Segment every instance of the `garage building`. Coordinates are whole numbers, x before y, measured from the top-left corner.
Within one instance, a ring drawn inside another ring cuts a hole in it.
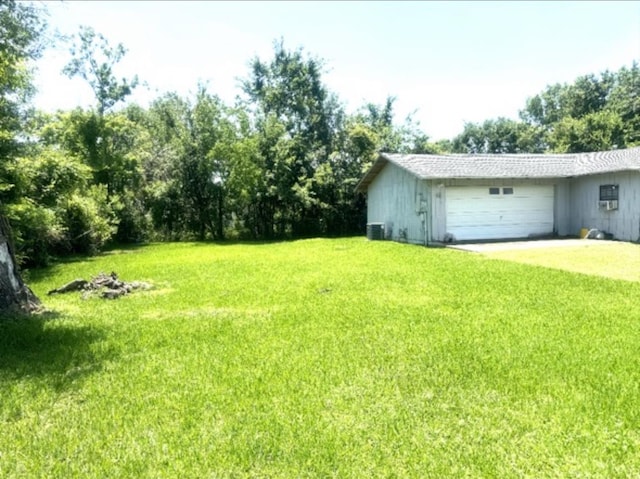
[[[640,241],[640,147],[621,150],[574,154],[436,155],[407,155],[382,153],[360,181],[356,189],[367,194],[367,220],[370,230],[375,227],[383,230],[383,238],[422,244],[545,237],[578,236],[581,230],[594,228],[612,234],[614,238],[627,241]]]

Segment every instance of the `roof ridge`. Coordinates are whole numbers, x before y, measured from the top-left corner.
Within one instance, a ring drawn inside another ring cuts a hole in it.
[[[478,154],[460,153],[439,155],[429,154],[418,154],[380,153],[377,159],[357,185],[357,191],[364,191],[386,164],[390,162],[422,179],[465,178],[563,178],[631,170],[640,171],[640,146],[628,148],[595,152],[567,153],[501,153]]]

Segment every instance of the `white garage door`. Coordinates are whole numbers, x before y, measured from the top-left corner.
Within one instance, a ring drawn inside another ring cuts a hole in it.
[[[535,185],[517,186],[510,187],[482,187],[478,186],[460,187],[447,187],[446,192],[446,231],[452,235],[456,241],[465,240],[523,238],[533,235],[549,234],[553,232],[553,218],[554,190],[552,185]]]

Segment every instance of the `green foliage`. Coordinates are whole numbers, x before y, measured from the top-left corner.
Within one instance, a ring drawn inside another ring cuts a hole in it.
[[[255,244],[164,244],[134,248],[31,272],[31,286],[45,301],[54,319],[0,323],[0,475],[4,477],[90,478],[315,477],[445,477],[627,478],[640,471],[638,417],[640,409],[638,343],[640,339],[640,283],[606,279],[495,260],[448,249],[433,249],[355,238]],[[46,292],[72,279],[114,270],[124,279],[151,281],[155,289],[108,302],[98,299],[82,300],[78,294],[46,296]]]
[[[184,219],[182,203],[182,196],[177,183],[172,181],[163,182],[157,181],[147,185],[146,192],[146,203],[149,210],[155,234],[159,240],[179,240],[188,239]]]
[[[130,80],[123,78],[118,80],[113,71],[114,66],[120,62],[126,53],[124,46],[120,43],[115,47],[111,47],[103,35],[95,32],[91,27],[82,26],[71,48],[72,59],[62,71],[69,77],[78,76],[88,82],[93,91],[96,98],[98,115],[101,116],[132,93],[138,82],[137,76]]]
[[[470,153],[474,154],[485,153],[499,154],[510,153],[543,153],[544,147],[542,129],[536,126],[504,118],[499,118],[495,120],[487,120],[481,124],[466,123],[463,132],[454,139],[452,143],[453,151],[459,153]]]
[[[48,123],[44,126],[39,134],[46,144],[62,147],[69,154],[79,158],[92,170],[94,183],[106,185],[110,194],[119,194],[127,190],[136,190],[140,185],[142,174],[142,160],[148,155],[144,150],[148,141],[145,132],[138,124],[127,117],[126,112],[112,113],[101,116],[95,112],[76,109],[70,112],[60,112]]]
[[[383,105],[368,103],[348,121],[348,125],[362,125],[369,129],[369,141],[373,141],[373,148],[376,152],[407,153],[421,154],[426,153],[435,153],[439,151],[438,147],[429,141],[429,137],[421,131],[418,124],[414,122],[410,114],[401,125],[396,125],[394,110],[395,97],[388,97]]]
[[[541,93],[527,100],[526,108],[521,112],[521,117],[526,124],[541,129],[545,136],[545,146],[553,151],[560,152],[575,152],[596,151],[634,146],[640,143],[640,69],[635,61],[630,69],[625,67],[614,73],[606,71],[599,76],[593,74],[580,77],[572,84],[556,84],[548,87]]]
[[[252,61],[250,75],[243,83],[243,89],[249,100],[255,106],[257,146],[260,157],[259,161],[263,174],[263,180],[255,193],[256,206],[253,210],[253,230],[261,237],[304,236],[323,233],[323,226],[319,218],[324,206],[316,190],[317,182],[314,178],[318,169],[322,169],[339,142],[338,131],[341,127],[344,114],[335,96],[331,95],[322,82],[321,74],[323,66],[320,60],[305,56],[301,50],[287,51],[282,42],[274,44],[274,55],[272,60],[266,63],[257,58]]]
[[[463,131],[452,142],[452,150],[459,153],[506,153],[581,152],[598,151],[628,147],[640,144],[640,70],[635,62],[630,69],[624,67],[614,73],[606,71],[598,76],[592,74],[579,77],[572,84],[556,84],[548,86],[544,91],[528,99],[525,107],[520,113],[521,122],[502,118],[486,121],[481,124],[467,123]]]
[[[156,233],[162,238],[175,239],[181,239],[186,232],[183,197],[178,174],[180,161],[186,154],[189,136],[189,119],[190,106],[189,102],[175,94],[168,94],[154,101],[148,110],[143,121],[149,137],[149,155],[143,163],[144,176],[146,183],[145,191],[146,203],[150,211]]]
[[[578,119],[571,117],[566,117],[555,124],[553,129],[548,136],[548,141],[553,151],[564,152],[570,153],[579,152],[602,151],[625,146],[624,123],[617,113],[603,110],[585,115]]]
[[[370,165],[375,159],[380,150],[381,143],[380,138],[376,131],[375,127],[357,119],[354,119],[347,122],[345,134],[346,139],[342,149],[345,154],[357,161],[359,160],[362,165]],[[360,170],[364,169],[361,166]]]
[[[337,106],[331,99],[328,91],[321,81],[322,62],[316,58],[305,57],[301,49],[294,51],[285,50],[283,40],[274,44],[274,58],[267,64],[256,58],[252,59],[250,77],[243,82],[243,89],[262,117],[272,115],[284,125],[285,129],[292,137],[299,136],[303,138],[305,144],[313,147],[315,143],[330,146],[332,138],[332,125]]]
[[[46,25],[43,8],[31,3],[7,0],[0,2],[0,210],[3,203],[20,201],[19,193],[14,189],[17,180],[14,160],[23,153],[21,145],[16,139],[22,128],[24,116],[28,105],[28,100],[33,91],[31,83],[31,62],[39,58],[42,52],[44,35]]]
[[[112,198],[111,201],[112,210],[115,216],[117,224],[117,230],[113,238],[114,241],[120,243],[141,243],[150,239],[153,231],[153,225],[151,217],[146,208],[141,196],[136,194],[132,191],[127,191],[122,194]]]
[[[81,195],[76,193],[62,200],[58,212],[59,220],[65,231],[65,242],[63,246],[67,252],[87,254],[95,254],[116,234],[118,221],[115,214],[113,205],[109,201],[106,188],[102,186],[92,186]]]
[[[400,131],[394,127],[393,121],[394,117],[393,106],[395,102],[395,97],[388,97],[383,105],[378,105],[371,103],[366,104],[361,110],[360,114],[357,114],[355,119],[367,126],[377,135],[376,148],[377,151],[391,152],[400,152],[402,143],[402,135]]]
[[[4,158],[16,132],[20,127],[20,119],[19,115],[29,95],[33,92],[30,81],[30,63],[40,57],[44,46],[42,41],[46,27],[43,9],[33,4],[11,0],[4,0],[0,5],[0,158]]]
[[[59,199],[84,189],[88,185],[91,174],[90,169],[76,158],[52,147],[44,147],[33,152],[33,156],[21,158],[17,161],[16,168],[22,178],[23,187],[21,194],[40,204],[50,207],[55,206]]]
[[[29,198],[23,198],[20,202],[8,204],[5,213],[12,226],[16,260],[22,265],[27,267],[47,265],[50,261],[52,252],[58,248],[64,241],[65,230],[56,214],[55,208],[41,205]]]
[[[607,110],[619,115],[623,125],[623,130],[624,144],[629,147],[640,145],[640,66],[635,61],[630,68],[622,67],[612,79],[613,85],[607,101]]]
[[[529,123],[545,126],[549,126],[560,121],[564,118],[569,117],[578,119],[601,110],[606,106],[613,82],[614,75],[606,71],[599,79],[594,74],[578,77],[573,84],[556,84],[548,87],[541,93],[527,100],[527,104],[521,115],[523,119]]]
[[[144,166],[148,180],[155,184],[151,189],[150,197],[152,202],[153,217],[157,226],[166,231],[167,227],[177,233],[193,234],[200,239],[211,238],[220,239],[224,237],[226,224],[230,215],[226,208],[227,188],[225,184],[230,173],[230,160],[228,156],[236,139],[235,127],[226,108],[216,96],[209,94],[204,86],[200,86],[194,102],[182,99],[175,95],[168,95],[154,103],[150,109],[147,126],[150,133],[152,153]]]
[[[151,227],[143,200],[142,182],[143,178],[142,164],[148,154],[148,134],[135,116],[135,112],[129,111],[100,115],[95,112],[78,109],[69,112],[60,112],[47,120],[37,134],[48,147],[48,151],[54,151],[57,157],[75,159],[67,164],[79,171],[73,172],[63,167],[53,165],[61,177],[54,179],[58,184],[62,178],[74,186],[67,191],[62,191],[60,187],[52,191],[55,198],[60,198],[67,193],[76,192],[89,183],[106,188],[112,207],[110,211],[116,214],[118,227],[116,239],[122,241],[141,241],[149,236]],[[85,244],[80,246],[80,250],[95,251],[96,246],[105,242],[101,239],[95,241],[87,238],[90,245]],[[34,171],[32,177],[36,179],[47,171],[36,165],[39,172]],[[72,183],[81,170],[85,184]],[[35,182],[34,187],[42,191],[42,186]],[[114,222],[109,219],[105,219],[109,224]],[[75,250],[75,246],[70,246],[70,250]],[[135,119],[129,118],[130,113]],[[63,150],[53,150],[57,147]]]

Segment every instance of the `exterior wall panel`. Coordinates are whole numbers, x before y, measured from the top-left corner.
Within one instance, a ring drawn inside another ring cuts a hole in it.
[[[572,230],[571,219],[571,184],[569,180],[565,179],[557,179],[555,185],[554,202],[554,231],[559,236],[577,236],[580,232]]]
[[[613,234],[615,239],[626,241],[640,241],[640,172],[631,171],[622,173],[604,174],[573,178],[571,184],[571,198],[570,202],[571,216],[571,230],[577,235],[582,228],[595,228]],[[609,211],[599,206],[600,185],[615,184],[619,185],[618,209]]]
[[[419,212],[422,209],[426,210],[428,203],[428,188],[426,182],[419,179],[414,175],[392,164],[387,164],[380,172],[369,186],[367,193],[367,222],[385,222],[385,238],[419,244],[424,244],[425,232],[424,220],[427,215]]]

